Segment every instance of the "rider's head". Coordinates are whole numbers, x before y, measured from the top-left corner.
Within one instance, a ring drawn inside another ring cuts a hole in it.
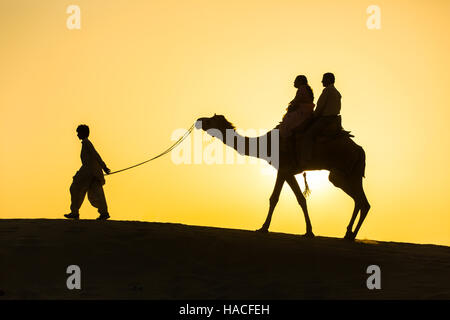
[[[88,138],[89,136],[90,131],[88,126],[83,124],[81,125],[79,125],[76,130],[77,131],[77,135],[80,140],[82,140]]]
[[[326,87],[330,85],[335,83],[335,77],[333,73],[325,73],[323,76],[322,83],[324,87]]]
[[[295,88],[299,88],[302,85],[307,85],[308,83],[306,76],[302,75],[298,75],[300,76],[297,76],[295,80],[294,85]]]

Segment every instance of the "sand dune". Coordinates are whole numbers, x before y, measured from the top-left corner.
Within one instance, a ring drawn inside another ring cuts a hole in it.
[[[176,224],[123,221],[103,221],[33,220],[20,219],[16,220],[0,220],[0,299],[450,299],[450,248],[442,246],[370,241],[350,243],[340,239],[320,237],[306,239],[296,235],[276,233],[261,234],[251,231],[180,225]],[[66,268],[70,265],[78,265],[81,269],[81,290],[68,290],[66,286]],[[367,275],[366,267],[374,264],[381,267],[381,290],[369,290],[366,286]]]

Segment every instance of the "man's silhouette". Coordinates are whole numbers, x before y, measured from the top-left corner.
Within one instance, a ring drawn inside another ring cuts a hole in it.
[[[96,220],[105,220],[110,217],[108,212],[107,205],[103,189],[105,182],[102,170],[109,175],[110,171],[88,138],[90,133],[88,125],[79,125],[77,129],[77,136],[82,142],[81,156],[82,166],[73,178],[73,181],[70,187],[71,199],[71,213],[64,215],[66,218],[75,219],[79,219],[79,211],[87,192],[90,203],[97,208],[100,215]]]
[[[313,122],[306,131],[304,136],[302,152],[302,157],[305,162],[311,160],[312,154],[312,148],[315,137],[323,131],[327,127],[335,121],[340,112],[341,106],[341,95],[338,90],[334,87],[335,79],[334,74],[330,73],[325,73],[323,76],[322,83],[325,88],[324,89],[317,102],[317,106],[313,113]]]
[[[298,89],[295,98],[290,102],[286,113],[283,117],[282,121],[279,126],[280,134],[281,137],[284,138],[291,136],[295,128],[297,128],[310,118],[313,112],[314,106],[313,99],[314,101],[314,95],[312,90],[308,83],[306,76],[300,75],[295,78],[294,87]]]

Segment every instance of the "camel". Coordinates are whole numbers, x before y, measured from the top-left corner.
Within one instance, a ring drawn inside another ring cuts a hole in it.
[[[338,135],[335,131],[333,136],[328,136],[317,137],[313,147],[311,160],[305,163],[297,159],[301,157],[301,132],[296,132],[293,139],[279,139],[278,131],[276,127],[260,137],[248,137],[242,136],[236,132],[234,125],[223,116],[215,114],[211,117],[199,118],[195,125],[197,129],[203,129],[208,134],[219,139],[228,146],[233,148],[242,155],[252,156],[264,159],[277,169],[277,175],[274,189],[270,197],[268,215],[262,227],[255,231],[268,232],[274,210],[278,202],[284,182],[287,182],[294,193],[303,212],[306,224],[306,233],[302,236],[309,237],[314,237],[310,220],[305,196],[302,192],[295,177],[296,174],[313,170],[329,170],[329,181],[335,186],[341,189],[354,200],[354,209],[345,234],[344,239],[354,241],[362,224],[368,213],[370,206],[365,194],[362,182],[365,170],[365,151],[351,139],[349,132],[340,130]],[[276,150],[269,157],[266,153],[260,151],[264,150]],[[354,231],[353,226],[359,212],[359,219]],[[277,154],[280,159],[274,159]],[[236,141],[242,141],[239,145]],[[304,174],[306,186],[306,176]]]

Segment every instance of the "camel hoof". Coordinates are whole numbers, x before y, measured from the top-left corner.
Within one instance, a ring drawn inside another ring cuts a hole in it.
[[[268,229],[263,227],[261,228],[256,230],[256,232],[263,233],[268,233]]]
[[[351,232],[347,231],[347,232],[343,239],[346,240],[350,241],[354,241],[355,240],[355,236],[353,232]]]
[[[302,236],[306,238],[314,238],[315,236],[312,231],[310,231],[308,232],[303,235]]]

